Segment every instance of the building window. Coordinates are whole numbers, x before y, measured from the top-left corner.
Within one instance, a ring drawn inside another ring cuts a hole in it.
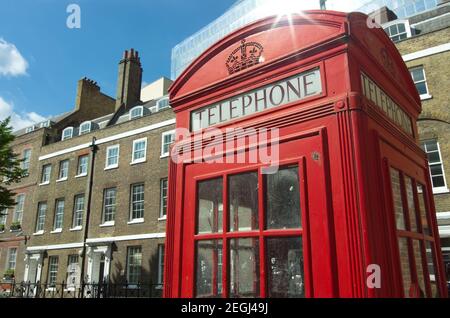
[[[88,161],[88,155],[83,155],[78,158],[78,164],[77,175],[79,176],[83,175],[87,175]]]
[[[8,210],[7,208],[0,210],[0,233],[3,232],[4,232]]]
[[[91,130],[91,122],[89,121],[85,122],[83,122],[80,126],[79,130],[79,134],[82,135],[90,132]]]
[[[103,223],[109,222],[113,222],[115,218],[116,204],[116,195],[117,189],[115,188],[109,188],[104,190],[104,202],[103,219]]]
[[[60,162],[59,167],[59,171],[58,180],[66,180],[68,177],[69,164],[69,160],[64,160]]]
[[[444,192],[448,192],[444,171],[441,153],[439,143],[434,138],[433,140],[429,140],[422,142],[422,149],[426,152],[428,159],[433,188],[433,192],[436,193]]]
[[[46,120],[48,121],[41,122],[39,125],[40,129],[41,128],[49,127],[50,125],[50,120]]]
[[[388,35],[393,42],[397,42],[401,40],[405,39],[411,36],[411,30],[408,21],[403,21],[399,22],[398,20],[394,22],[396,24],[384,25],[384,30]]]
[[[21,225],[23,214],[25,197],[25,194],[21,194],[16,197],[16,204],[13,217],[13,223],[20,223]]]
[[[157,102],[158,110],[159,111],[169,107],[170,106],[169,102],[169,98],[167,97],[161,99]]]
[[[138,118],[143,116],[143,106],[136,106],[130,110],[130,120],[133,119]]]
[[[53,230],[61,230],[63,226],[64,209],[65,205],[65,200],[63,199],[60,199],[56,200],[55,210],[55,214],[54,221]]]
[[[62,133],[62,140],[71,139],[73,136],[73,132],[74,128],[72,127],[68,127],[64,129]]]
[[[127,256],[127,283],[132,285],[136,285],[140,283],[141,270],[142,262],[142,254],[141,247],[139,246],[136,246],[132,247],[128,247]]]
[[[41,184],[46,184],[50,182],[51,172],[51,164],[46,164],[48,165],[44,165],[42,169]]]
[[[114,168],[118,167],[119,163],[119,145],[115,145],[113,146],[107,147],[106,154],[106,169]]]
[[[142,219],[144,216],[144,184],[136,184],[131,186],[131,220]]]
[[[72,254],[74,255],[69,255],[68,259],[67,276],[67,287],[70,288],[74,288],[78,285],[79,271],[79,256],[76,254]]]
[[[55,287],[56,285],[58,269],[58,266],[59,260],[57,256],[51,256],[50,255],[49,260],[48,280],[47,283],[48,287]]]
[[[15,270],[16,266],[17,250],[17,248],[10,248],[8,251],[8,256],[7,269],[10,269]]]
[[[34,125],[29,127],[28,127],[25,129],[25,133],[29,133],[34,131],[35,130],[35,126]]]
[[[424,69],[421,65],[420,67],[411,68],[410,71],[412,77],[417,90],[421,98],[428,96],[429,96],[429,93],[425,75]]]
[[[31,155],[31,149],[27,149],[23,151],[23,158],[22,165],[22,169],[25,170],[25,171],[28,176],[30,163]]]
[[[134,140],[133,143],[132,164],[133,163],[145,162],[146,158],[147,138],[143,138],[142,139]]]
[[[164,244],[159,244],[158,247],[158,276],[157,283],[162,285],[163,284],[164,272],[164,264],[165,248]]]
[[[166,178],[164,178],[160,180],[160,218],[165,218],[167,214],[167,204],[168,184],[168,179]]]
[[[175,140],[175,132],[173,131],[167,131],[169,132],[164,132],[162,135],[161,153],[161,157],[169,156],[170,146]]]
[[[79,195],[75,196],[74,205],[73,224],[72,223],[73,228],[81,227],[83,224],[84,204],[84,194]]]
[[[43,232],[44,230],[46,213],[47,209],[47,203],[45,202],[41,202],[39,203],[38,204],[38,212],[37,214],[35,231],[37,233]]]

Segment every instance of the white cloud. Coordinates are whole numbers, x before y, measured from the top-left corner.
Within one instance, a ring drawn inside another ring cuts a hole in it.
[[[1,96],[0,98],[0,120],[3,120],[8,117],[11,117],[10,125],[12,126],[14,131],[21,129],[46,120],[46,118],[34,112],[28,112],[16,113],[14,110],[14,105],[5,101]]]
[[[14,76],[25,75],[28,67],[28,63],[21,54],[18,50],[14,44],[6,42],[3,38],[0,38],[0,75],[9,76],[7,75]]]

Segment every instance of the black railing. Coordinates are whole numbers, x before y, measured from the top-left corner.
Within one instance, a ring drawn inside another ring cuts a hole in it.
[[[139,283],[135,284],[127,283],[116,283],[106,282],[94,283],[68,284],[64,282],[55,284],[22,282],[9,281],[11,282],[0,282],[0,297],[25,298],[158,298],[162,297],[162,284],[151,284]]]

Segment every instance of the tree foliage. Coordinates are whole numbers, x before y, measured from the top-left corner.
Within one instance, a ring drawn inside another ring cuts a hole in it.
[[[14,154],[11,144],[15,137],[12,133],[12,127],[9,126],[10,118],[0,121],[0,211],[15,205],[14,196],[16,195],[6,187],[12,184],[19,182],[27,173],[21,166],[22,159],[18,159],[18,154]]]

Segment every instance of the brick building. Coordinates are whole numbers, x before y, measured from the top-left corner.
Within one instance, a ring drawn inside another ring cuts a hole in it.
[[[450,100],[449,90],[450,84],[450,1],[443,0],[435,7],[426,11],[415,10],[416,14],[400,18],[387,6],[372,14],[379,17],[383,28],[395,43],[410,71],[422,101],[422,111],[418,123],[419,136],[422,148],[427,153],[433,188],[435,207],[437,215],[443,257],[447,270],[447,279],[450,280],[450,192],[449,188],[450,176],[450,112],[448,108]],[[419,5],[415,4],[415,8]]]
[[[16,206],[6,211],[0,222],[4,225],[0,237],[0,273],[13,271],[16,281],[37,282],[45,284],[48,290],[65,281],[66,289],[75,288],[82,276],[88,284],[104,281],[121,284],[126,283],[132,288],[140,283],[152,287],[154,292],[160,291],[163,271],[167,185],[168,149],[173,139],[174,115],[168,103],[167,88],[172,82],[164,77],[143,89],[145,97],[141,98],[142,69],[138,52],[132,49],[125,52],[119,67],[116,99],[103,94],[96,82],[86,78],[79,80],[74,110],[47,121],[16,132],[16,138],[13,145],[14,151],[25,158],[24,167],[29,169],[29,175],[12,188],[16,193]]]

